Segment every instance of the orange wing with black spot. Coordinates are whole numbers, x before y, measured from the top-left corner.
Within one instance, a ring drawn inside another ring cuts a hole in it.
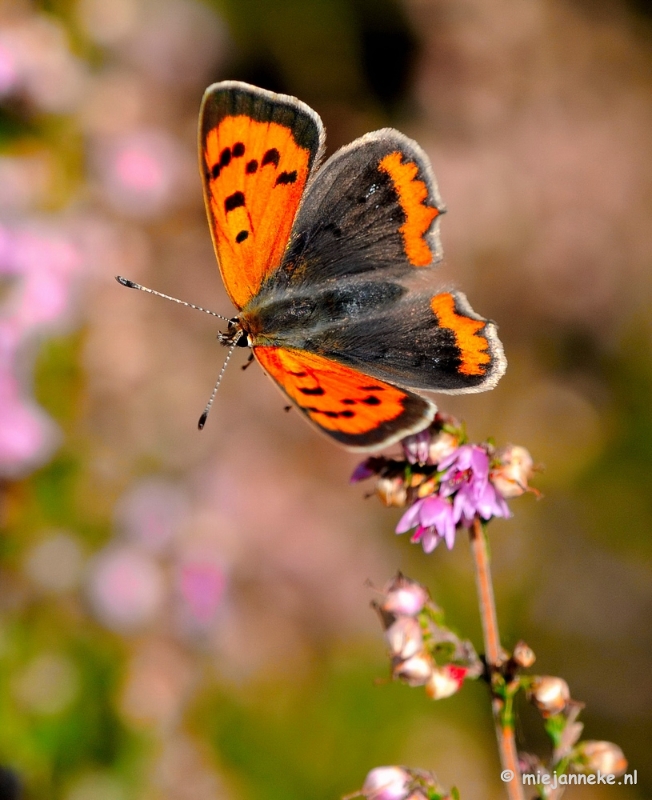
[[[230,81],[212,85],[205,93],[200,113],[199,132],[199,157],[207,212],[216,253],[225,287],[237,308],[241,309],[257,294],[266,278],[280,265],[309,175],[322,152],[324,135],[322,123],[316,113],[295,98],[279,95],[238,82]]]
[[[316,354],[305,351],[271,346],[254,347],[254,354],[262,366],[286,394],[319,429],[351,449],[367,450],[392,443],[409,434],[422,429],[434,418],[435,406],[428,400],[385,381],[376,380],[363,373]]]

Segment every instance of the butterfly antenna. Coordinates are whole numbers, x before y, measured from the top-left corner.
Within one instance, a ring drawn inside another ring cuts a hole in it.
[[[212,406],[215,397],[227,366],[235,348],[238,340],[236,339],[230,347],[223,365],[204,411],[199,419],[198,426],[199,430],[203,429]]]
[[[212,311],[199,306],[173,297],[159,292],[144,286],[118,275],[116,278],[117,282],[126,287],[143,291],[162,298],[172,301],[176,303],[202,312],[228,322],[229,318]]]

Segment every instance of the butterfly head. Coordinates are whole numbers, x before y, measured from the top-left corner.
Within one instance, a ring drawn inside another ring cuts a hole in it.
[[[230,347],[236,346],[241,347],[251,347],[252,343],[248,334],[243,327],[239,318],[235,317],[228,320],[227,332],[219,332],[217,337],[219,342],[225,346]]]

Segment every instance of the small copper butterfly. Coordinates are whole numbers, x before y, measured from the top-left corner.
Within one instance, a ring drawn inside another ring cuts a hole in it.
[[[220,338],[224,344],[250,346],[257,361],[314,426],[348,448],[365,451],[387,445],[426,427],[434,418],[436,406],[419,392],[469,393],[492,388],[505,371],[506,363],[494,324],[474,312],[462,292],[436,292],[417,276],[431,276],[430,268],[440,260],[439,220],[444,210],[427,156],[417,143],[392,128],[367,134],[341,149],[320,166],[325,136],[321,118],[303,102],[234,80],[211,85],[204,94],[199,121],[199,157],[207,214],[223,283],[238,312]]]

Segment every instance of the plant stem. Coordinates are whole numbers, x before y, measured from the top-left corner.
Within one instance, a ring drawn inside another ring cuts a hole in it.
[[[500,669],[503,659],[500,641],[488,550],[483,528],[480,520],[476,517],[470,531],[471,547],[475,565],[476,583],[482,624],[486,661],[492,695],[492,706],[502,767],[504,772],[509,770],[514,776],[506,784],[509,800],[524,800],[521,774],[519,768],[512,713],[512,697],[505,697],[508,688]]]

